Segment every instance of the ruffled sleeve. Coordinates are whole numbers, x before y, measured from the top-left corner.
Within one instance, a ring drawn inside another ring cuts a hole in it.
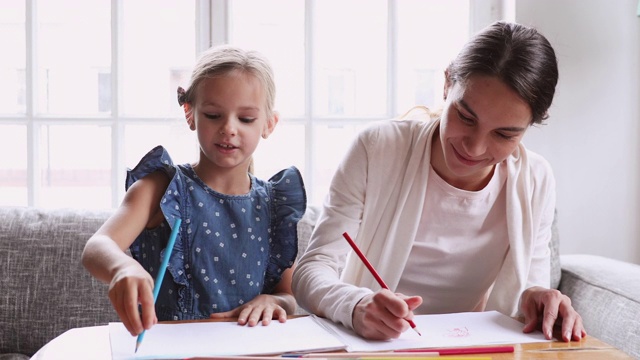
[[[175,223],[175,218],[180,216],[180,204],[181,200],[179,194],[181,193],[179,188],[180,184],[178,180],[179,175],[177,169],[165,148],[161,146],[157,146],[147,153],[134,168],[127,171],[125,188],[128,190],[131,185],[136,181],[156,171],[161,171],[167,175],[171,181],[164,196],[161,201],[161,208],[164,213],[165,217],[169,224]],[[168,203],[173,206],[167,206]]]
[[[301,175],[297,168],[291,167],[279,172],[269,179],[272,203],[272,211],[270,253],[269,263],[266,272],[263,293],[271,293],[280,280],[283,272],[292,266],[297,256],[297,224],[304,214],[307,202],[306,193]]]
[[[132,170],[128,168],[125,187],[128,190],[131,185],[136,181],[158,170],[162,171],[171,178],[175,175],[175,167],[167,151],[161,146],[157,146],[149,151]]]
[[[129,247],[133,257],[137,260],[154,276],[157,271],[165,250],[167,238],[177,218],[184,218],[184,201],[181,195],[185,192],[180,178],[183,174],[178,167],[174,165],[172,160],[165,148],[161,146],[157,146],[147,153],[133,169],[128,169],[125,186],[127,190],[134,182],[156,171],[161,171],[169,177],[170,182],[165,193],[162,197],[159,205],[167,222],[156,229],[149,231],[145,230]],[[184,245],[182,236],[178,236],[176,240],[168,268],[177,283],[186,284],[186,278],[183,271],[179,271],[184,267]]]

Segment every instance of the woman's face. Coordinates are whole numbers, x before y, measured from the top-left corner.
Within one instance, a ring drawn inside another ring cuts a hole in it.
[[[463,189],[473,191],[482,189],[490,178],[494,165],[503,161],[515,150],[531,122],[532,114],[529,106],[517,93],[498,78],[493,76],[473,75],[464,83],[447,81],[445,85],[445,102],[438,135],[434,140],[432,149],[433,153],[431,162],[434,169],[443,179],[453,186]]]

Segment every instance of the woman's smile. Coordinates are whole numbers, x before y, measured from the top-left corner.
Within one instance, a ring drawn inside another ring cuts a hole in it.
[[[451,146],[456,157],[463,165],[472,166],[478,165],[479,164],[483,162],[485,160],[472,160],[458,152],[455,146],[451,145]]]

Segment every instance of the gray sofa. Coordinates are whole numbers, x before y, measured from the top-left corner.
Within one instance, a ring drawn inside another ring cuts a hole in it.
[[[81,265],[80,258],[85,242],[108,217],[111,211],[92,211],[76,209],[49,210],[19,207],[0,207],[0,360],[27,359],[50,340],[72,328],[107,324],[118,319],[107,298],[107,286],[93,279]],[[562,273],[559,283],[559,289],[571,297],[574,305],[582,315],[589,333],[639,359],[640,356],[640,266],[595,256],[579,255],[561,256]],[[318,208],[310,207],[298,227],[301,252],[305,248],[318,215]],[[557,252],[557,245],[551,248]]]
[[[81,264],[81,254],[87,240],[109,216],[109,211],[91,211],[70,209],[54,210],[14,207],[0,207],[0,360],[27,359],[50,340],[72,328],[98,325],[119,320],[107,297],[107,286],[91,277]]]

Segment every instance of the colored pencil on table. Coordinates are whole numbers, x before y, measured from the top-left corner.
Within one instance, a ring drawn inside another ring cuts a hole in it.
[[[301,354],[293,356],[290,354],[285,354],[281,356],[211,356],[188,358],[184,360],[187,360],[269,360],[278,359],[303,358],[311,358],[316,360],[320,360],[324,359],[329,360],[393,360],[397,359],[408,360],[417,360],[429,358],[449,360],[492,360],[492,357],[460,357],[456,356],[450,357],[440,357],[437,355],[427,355],[415,354],[401,354],[404,356],[393,355],[393,353],[384,352],[362,353],[317,353]]]
[[[165,251],[163,259],[154,283],[153,295],[154,299],[154,306],[157,299],[159,292],[168,264],[181,224],[181,219],[176,217]],[[144,329],[138,336],[136,343],[135,351],[136,353],[143,340],[145,332]]]
[[[441,355],[454,355],[477,354],[504,353],[514,353],[514,346],[488,346],[486,347],[473,347],[451,348],[427,348],[413,349],[395,350],[396,353],[419,353],[427,351],[430,352],[435,352]]]
[[[288,354],[281,355],[285,358],[293,358],[334,359],[368,359],[375,358],[373,359],[399,358],[403,359],[412,358],[433,357],[437,357],[440,355],[436,352],[428,352],[424,351],[417,353],[408,353],[386,352],[347,352],[325,353]]]
[[[385,289],[390,289],[379,275],[375,269],[358,247],[348,234],[348,233],[344,231],[343,236],[347,241],[361,260],[368,269],[369,271],[376,280],[381,287]],[[411,319],[405,319],[410,325],[413,330],[421,336],[421,334],[418,330],[416,325]]]
[[[358,353],[328,353],[300,354],[293,356],[290,354],[285,354],[281,356],[209,356],[188,358],[184,360],[267,360],[297,358],[312,358],[316,360],[320,360],[324,359],[329,360],[386,360],[390,359],[393,360],[397,359],[408,360],[419,360],[431,357],[448,360],[491,360],[491,357],[459,357],[455,356],[451,357],[438,357],[437,355],[403,354],[403,356],[394,356],[388,352]]]

